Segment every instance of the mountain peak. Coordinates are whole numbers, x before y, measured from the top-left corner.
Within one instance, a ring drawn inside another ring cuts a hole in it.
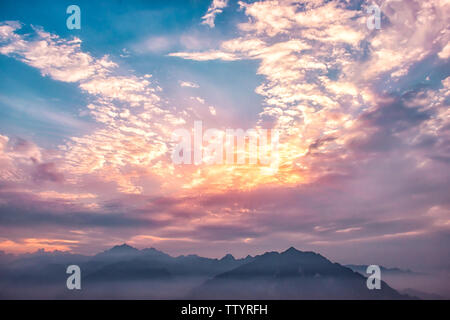
[[[298,253],[302,252],[300,251],[295,248],[291,246],[290,248],[283,252],[284,253],[288,253],[290,254],[294,253]]]
[[[383,282],[383,289],[378,292],[367,290],[365,277],[352,271],[348,268],[332,262],[320,255],[311,251],[302,252],[292,247],[281,253],[270,252],[257,256],[249,262],[236,267],[228,271],[218,274],[192,291],[192,295],[197,299],[222,299],[226,297],[232,297],[236,299],[269,299],[273,297],[287,299],[400,299],[406,298]]]
[[[119,251],[117,250],[124,251],[137,251],[139,250],[125,243],[121,244],[123,245],[117,245],[111,248],[110,250]]]
[[[113,256],[111,257],[134,255],[140,252],[139,250],[125,243],[124,243],[120,245],[116,245],[111,248],[106,250],[101,253],[97,254],[96,256]]]
[[[233,261],[235,260],[234,256],[228,253],[229,254],[227,254],[222,258],[219,260],[224,261],[226,260]]]

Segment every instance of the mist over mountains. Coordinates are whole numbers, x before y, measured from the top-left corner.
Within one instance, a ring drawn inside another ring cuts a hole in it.
[[[276,299],[280,297],[286,299],[407,299],[383,282],[380,290],[369,290],[366,285],[366,278],[348,268],[344,267],[337,263],[333,263],[324,257],[313,252],[304,252],[291,248],[282,253],[274,252],[269,252],[257,257],[252,261],[227,272],[218,275],[194,290],[193,296],[206,299],[207,297],[220,299],[226,296],[242,299]]]
[[[400,293],[382,281],[381,290],[369,290],[366,285],[366,277],[350,268],[331,261],[317,253],[300,251],[292,247],[283,252],[267,252],[261,255],[236,260],[230,253],[219,260],[192,255],[173,257],[163,252],[153,248],[139,250],[126,244],[122,244],[92,256],[85,256],[56,251],[52,252],[39,251],[35,253],[16,256],[0,254],[0,298],[5,299],[17,298],[36,299],[200,299],[411,299],[411,296]],[[66,267],[73,264],[78,265],[81,270],[82,290],[67,290],[66,285],[67,278]]]
[[[380,265],[380,269],[383,274],[419,274],[416,272],[414,272],[408,269],[393,268],[389,268],[381,266]],[[359,265],[349,264],[344,266],[351,269],[356,272],[360,273],[361,274],[365,276],[368,265]]]

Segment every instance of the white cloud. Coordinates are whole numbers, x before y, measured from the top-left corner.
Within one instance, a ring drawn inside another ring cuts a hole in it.
[[[265,80],[255,91],[265,98],[265,106],[260,115],[260,123],[269,122],[282,132],[280,151],[287,167],[293,168],[289,178],[306,178],[295,174],[294,162],[301,163],[304,169],[317,164],[304,158],[310,147],[318,141],[323,141],[315,152],[325,155],[338,151],[345,153],[345,136],[356,133],[352,129],[361,114],[380,103],[374,98],[381,93],[375,91],[374,83],[383,75],[395,79],[407,75],[410,66],[439,49],[439,58],[446,58],[449,36],[446,27],[449,12],[447,4],[441,1],[414,1],[410,3],[383,1],[379,5],[391,23],[382,25],[381,31],[373,32],[366,27],[366,16],[365,7],[360,10],[348,9],[341,1],[307,1],[301,4],[296,0],[239,2],[249,20],[239,25],[241,31],[239,37],[223,42],[219,48],[201,52],[172,52],[170,56],[199,61],[219,59],[229,61],[245,59],[260,60],[257,73],[264,76]],[[336,77],[329,77],[329,72],[337,69]],[[322,173],[318,170],[312,173],[318,176]]]
[[[212,115],[216,115],[216,110],[213,106],[209,106],[209,110],[211,114]]]
[[[179,81],[180,86],[182,87],[199,88],[199,85],[193,82],[185,81]]]
[[[438,53],[439,58],[444,59],[448,59],[450,56],[450,43],[447,43],[443,49]]]
[[[15,31],[20,28],[20,24],[14,23],[0,24],[0,42],[4,44],[0,48],[0,53],[6,55],[13,56],[25,63],[40,70],[43,75],[47,75],[56,80],[67,82],[75,82],[87,79],[95,75],[103,75],[109,72],[118,65],[109,60],[108,56],[96,59],[86,53],[82,52],[80,46],[81,40],[77,38],[70,40],[65,40],[46,32],[39,28],[34,28],[35,34],[34,38],[23,35],[16,34]]]
[[[91,102],[87,107],[88,113],[100,124],[92,132],[73,137],[66,143],[58,147],[59,151],[53,156],[60,161],[61,170],[65,173],[66,183],[76,185],[85,179],[116,183],[118,192],[131,193],[140,193],[144,190],[137,181],[147,175],[152,175],[154,180],[157,175],[170,170],[170,163],[165,161],[163,166],[157,163],[158,158],[169,157],[171,134],[175,127],[184,124],[185,120],[177,114],[168,111],[161,108],[160,88],[153,86],[148,75],[142,77],[131,74],[122,74],[119,67],[107,57],[97,58],[81,50],[81,39],[66,40],[35,27],[33,34],[23,35],[15,32],[22,26],[18,23],[0,24],[0,53],[13,57],[41,71],[42,75],[47,75],[56,80],[66,82],[75,82],[88,95]]]
[[[221,51],[211,51],[207,52],[194,52],[190,53],[188,52],[184,52],[170,53],[169,56],[179,57],[184,59],[200,61],[217,60],[221,60],[230,61],[237,60],[240,58],[239,57],[233,54]]]
[[[212,28],[215,26],[215,19],[216,15],[220,14],[227,5],[228,4],[228,0],[213,0],[206,13],[202,18],[202,24],[205,24]]]

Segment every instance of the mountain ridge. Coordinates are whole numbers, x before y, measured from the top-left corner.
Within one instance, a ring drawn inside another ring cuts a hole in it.
[[[115,298],[122,295],[126,298],[190,298],[225,299],[230,298],[269,299],[332,299],[344,297],[352,298],[401,299],[406,298],[383,282],[384,291],[368,293],[365,277],[347,267],[332,262],[320,254],[312,251],[301,251],[293,247],[281,252],[273,251],[265,252],[259,255],[236,259],[230,252],[221,258],[207,258],[192,254],[188,255],[171,256],[155,248],[138,249],[124,243],[112,247],[92,256],[86,256],[61,252],[53,252],[39,251],[33,254],[20,257],[11,264],[0,264],[0,280],[8,286],[33,284],[61,286],[63,291],[67,275],[64,271],[69,264],[79,265],[83,275],[83,294],[88,299],[93,291],[103,298],[111,297]],[[68,292],[58,293],[65,297]],[[138,289],[141,294],[137,296]],[[129,284],[133,284],[132,290]]]
[[[409,299],[409,297],[399,293],[383,282],[381,290],[369,290],[366,285],[366,278],[354,271],[337,263],[332,262],[321,255],[310,251],[301,251],[292,247],[283,252],[268,252],[255,257],[252,261],[224,273],[217,275],[192,291],[192,297],[202,299],[225,299],[230,296],[240,299],[352,299]]]

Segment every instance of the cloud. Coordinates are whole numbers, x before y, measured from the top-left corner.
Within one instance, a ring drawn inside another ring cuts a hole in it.
[[[53,79],[68,82],[75,82],[86,79],[96,74],[105,74],[112,68],[117,66],[105,56],[99,59],[95,59],[80,50],[81,39],[75,38],[69,41],[61,39],[37,27],[33,27],[35,34],[35,38],[24,36],[15,33],[21,26],[18,22],[13,22],[0,25],[0,40],[3,44],[0,49],[1,54],[17,57],[21,61],[31,66],[39,69],[43,75],[50,75]]]
[[[158,53],[165,52],[169,50],[177,44],[178,40],[171,36],[153,36],[148,38],[133,45],[134,50],[139,53],[148,53],[146,52],[154,53]]]
[[[169,56],[178,57],[186,59],[199,61],[218,60],[218,59],[226,61],[231,61],[240,59],[235,55],[230,53],[229,53],[218,51],[211,51],[207,52],[191,52],[193,53],[183,52],[169,53]]]
[[[438,53],[449,38],[445,30],[445,4],[437,1],[425,5],[418,1],[416,6],[400,2],[383,2],[381,7],[391,24],[383,23],[381,32],[373,33],[365,26],[366,18],[364,7],[356,9],[337,1],[309,1],[302,6],[294,1],[262,1],[249,3],[239,2],[250,20],[240,25],[241,36],[221,43],[220,49],[201,52],[177,52],[169,55],[199,61],[219,59],[224,60],[250,59],[259,61],[258,73],[264,76],[266,81],[255,90],[265,98],[266,105],[260,115],[260,123],[270,123],[283,133],[279,152],[286,166],[292,165],[289,175],[295,182],[296,163],[308,172],[314,171],[308,165],[309,159],[303,158],[317,141],[325,141],[315,153],[315,158],[324,157],[328,154],[345,154],[345,136],[357,135],[360,114],[382,107],[383,103],[377,105],[376,97],[385,94],[376,91],[377,79],[383,77],[396,81],[401,75],[406,76],[409,68],[434,52]],[[417,21],[426,25],[413,28],[404,26],[409,16],[418,16]],[[413,40],[400,40],[411,39],[410,33],[418,34]],[[331,77],[330,72],[336,72],[337,77]],[[385,137],[379,136],[380,144]],[[289,35],[288,41],[284,35]]]
[[[291,226],[298,229],[295,221],[303,220],[309,237],[316,237],[309,232],[314,226],[303,213],[310,207],[317,216],[317,226],[321,225],[330,211],[330,225],[344,223],[329,230],[353,230],[337,233],[348,240],[362,238],[369,228],[368,222],[354,220],[354,225],[349,226],[349,217],[359,215],[376,220],[399,215],[420,216],[421,223],[407,229],[385,230],[378,226],[367,240],[374,241],[406,235],[417,236],[423,232],[432,233],[436,230],[422,216],[434,202],[447,204],[442,193],[431,187],[432,181],[443,188],[446,183],[434,173],[443,171],[448,158],[448,148],[444,146],[448,136],[448,74],[441,78],[442,88],[421,88],[416,86],[409,72],[428,59],[437,68],[444,68],[443,64],[432,56],[443,58],[449,34],[445,31],[448,12],[446,2],[382,2],[380,6],[387,20],[382,22],[382,30],[376,31],[367,30],[365,8],[352,6],[336,1],[309,1],[301,5],[294,1],[261,1],[248,3],[240,2],[249,21],[239,25],[241,32],[239,37],[223,42],[219,48],[200,52],[177,52],[169,55],[197,61],[216,60],[257,60],[259,64],[257,72],[266,79],[255,91],[266,99],[264,109],[260,114],[260,125],[268,123],[282,132],[279,149],[282,164],[276,178],[285,186],[303,184],[320,193],[307,198],[296,192],[299,202],[294,204],[289,196],[283,197],[276,192],[273,201],[265,194],[258,197],[259,201],[267,198],[267,205],[286,203],[282,208],[274,208],[267,217],[277,216],[277,221],[286,222],[281,229],[287,233]],[[333,198],[323,190],[328,185],[338,185],[344,192]],[[369,214],[359,200],[367,206],[367,201],[377,201],[372,206],[380,209]],[[421,194],[420,201],[412,205],[407,194]],[[275,233],[274,220],[263,223],[272,227],[267,232]],[[409,188],[417,180],[424,181],[422,187]],[[249,211],[255,210],[262,219],[262,209],[251,207]],[[242,204],[229,209],[237,214]],[[230,203],[239,202],[234,194],[230,198]],[[422,73],[414,76],[425,79],[428,74]],[[228,208],[227,204],[219,201],[216,205]],[[359,188],[368,192],[353,194]],[[329,201],[330,207],[323,206],[323,201]],[[390,202],[389,206],[380,205],[384,201]],[[198,175],[209,181],[208,175]],[[335,231],[329,236],[336,240]],[[418,174],[407,177],[413,171]],[[244,223],[241,215],[238,223]],[[298,212],[291,216],[290,210]],[[405,201],[398,200],[406,195]]]
[[[439,58],[444,59],[448,59],[450,56],[450,44],[447,44],[438,54]]]
[[[108,182],[116,183],[118,192],[133,193],[141,193],[143,188],[134,184],[134,180],[146,172],[153,177],[166,170],[170,170],[168,161],[161,168],[161,163],[152,170],[152,165],[157,165],[157,158],[169,156],[171,131],[185,121],[179,116],[161,108],[160,88],[152,84],[148,75],[140,76],[120,72],[117,65],[106,57],[96,58],[80,49],[81,40],[75,38],[67,40],[46,32],[39,28],[34,28],[34,34],[18,34],[17,30],[22,26],[18,23],[3,23],[0,27],[0,53],[13,57],[40,70],[43,75],[47,75],[56,80],[67,82],[75,82],[83,92],[88,94],[90,102],[86,110],[100,126],[89,134],[73,137],[65,144],[58,147],[59,153],[55,159],[48,158],[48,163],[54,163],[58,157],[59,169],[66,176],[65,183],[74,185],[83,182],[87,174],[91,180],[94,175],[99,183]],[[49,174],[50,164],[40,164],[32,175],[33,179],[44,178],[56,182],[61,180],[54,174]]]
[[[186,81],[179,81],[180,86],[183,87],[198,88],[199,88],[199,85],[195,83]]]
[[[228,0],[213,0],[208,9],[206,13],[202,18],[202,24],[205,24],[212,28],[215,27],[215,19],[218,14],[222,13],[223,9],[228,6]]]
[[[55,163],[51,162],[47,163],[36,164],[33,174],[33,179],[39,181],[43,181],[62,182],[64,179],[64,175],[60,172],[59,172]]]

